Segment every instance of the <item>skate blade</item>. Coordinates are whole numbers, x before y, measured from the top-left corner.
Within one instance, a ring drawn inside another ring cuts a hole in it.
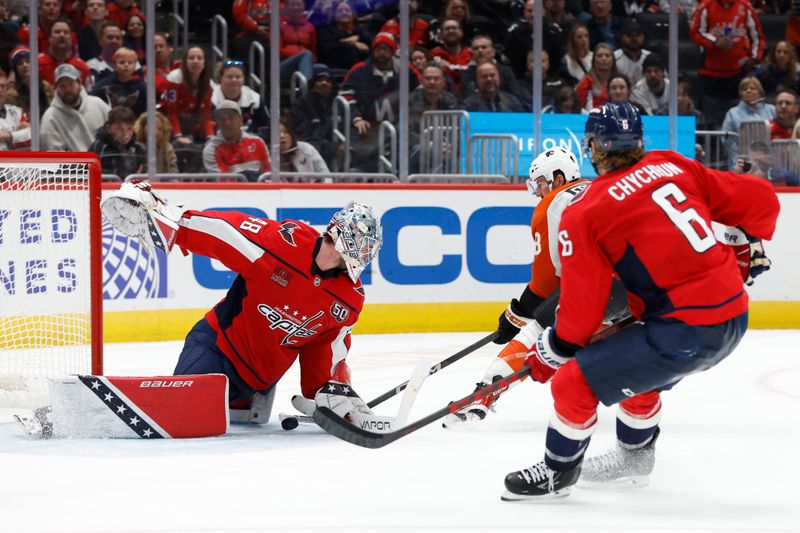
[[[596,481],[579,479],[578,486],[583,489],[598,490],[637,489],[647,487],[650,483],[650,479],[648,475],[642,476],[627,476],[608,481]]]
[[[571,491],[571,487],[566,487],[566,488],[550,493],[542,495],[527,495],[517,494],[507,490],[505,490],[501,496],[501,501],[512,502],[530,503],[545,502],[549,502],[562,499],[568,496]]]

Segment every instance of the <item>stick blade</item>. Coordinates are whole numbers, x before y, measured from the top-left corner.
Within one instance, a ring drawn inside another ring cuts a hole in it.
[[[324,407],[317,407],[313,416],[315,422],[328,433],[342,440],[361,447],[372,449],[380,448],[393,441],[393,433],[385,433],[379,434],[366,431],[348,422],[333,412],[330,408]]]

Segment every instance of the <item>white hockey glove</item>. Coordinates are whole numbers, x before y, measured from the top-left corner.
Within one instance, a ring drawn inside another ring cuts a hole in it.
[[[329,381],[315,394],[315,403],[317,407],[326,407],[332,410],[335,414],[349,422],[367,431],[381,433],[393,431],[394,418],[375,415],[349,384],[336,381]]]
[[[133,180],[122,184],[119,190],[113,193],[101,203],[101,209],[104,215],[116,229],[128,236],[136,238],[150,249],[158,248],[165,252],[169,252],[174,243],[178,227],[177,222],[184,211],[181,205],[169,205],[154,192],[150,183],[143,180]]]
[[[313,416],[314,412],[316,408],[316,403],[312,400],[310,400],[300,395],[295,395],[291,397],[291,402],[295,409],[304,415],[309,416]]]
[[[552,328],[548,326],[539,336],[528,355],[526,362],[530,368],[531,376],[537,381],[541,383],[545,383],[549,381],[560,367],[571,359],[570,358],[558,352],[552,344]]]

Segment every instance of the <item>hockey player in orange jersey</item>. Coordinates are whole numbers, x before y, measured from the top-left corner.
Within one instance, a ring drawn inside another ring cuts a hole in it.
[[[532,161],[529,171],[528,189],[541,200],[534,210],[531,223],[534,251],[531,279],[519,299],[513,299],[499,319],[498,335],[494,342],[505,346],[487,370],[478,387],[482,387],[500,377],[509,375],[523,366],[527,353],[543,328],[553,324],[559,294],[553,294],[559,287],[560,265],[557,244],[558,228],[562,213],[573,197],[586,188],[590,181],[580,178],[580,169],[576,156],[566,149],[558,147],[543,152]],[[467,420],[482,420],[493,406],[500,394],[488,399],[473,403],[456,413],[449,415],[443,423],[443,427],[451,427]]]

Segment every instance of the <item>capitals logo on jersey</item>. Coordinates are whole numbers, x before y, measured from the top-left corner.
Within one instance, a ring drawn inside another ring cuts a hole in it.
[[[264,304],[258,304],[258,311],[267,318],[270,330],[280,330],[286,333],[280,344],[283,346],[297,343],[297,338],[304,339],[315,335],[322,324],[309,325],[324,314],[322,310],[310,317],[303,315],[298,317],[299,311],[290,312],[291,310],[289,306],[285,305],[281,308],[274,308]]]

